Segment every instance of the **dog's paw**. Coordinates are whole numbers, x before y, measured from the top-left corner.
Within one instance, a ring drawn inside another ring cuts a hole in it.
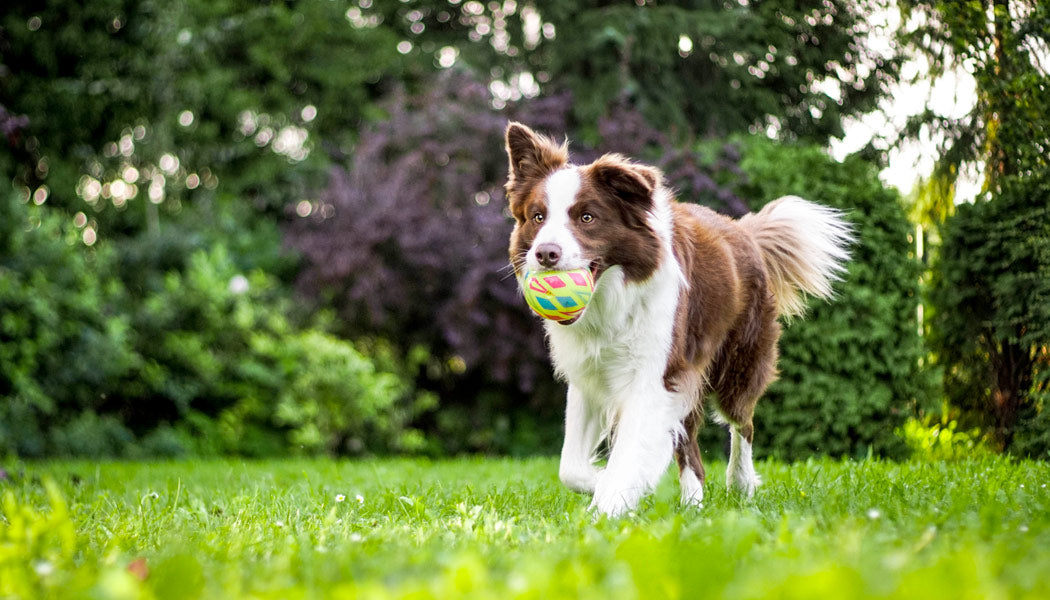
[[[683,506],[692,506],[696,508],[703,508],[704,491],[702,486],[691,489],[681,489],[681,502]]]
[[[569,468],[562,467],[559,471],[559,479],[565,486],[574,491],[579,493],[594,494],[601,471],[591,466],[581,466],[583,467]]]
[[[591,510],[609,517],[618,517],[634,509],[637,505],[642,494],[635,488],[618,486],[608,477],[599,478],[590,507]]]
[[[682,471],[679,478],[681,503],[686,506],[693,506],[699,508],[703,507],[702,503],[704,496],[704,484],[690,468]]]
[[[749,499],[753,497],[756,490],[761,484],[761,479],[759,475],[752,470],[748,472],[744,469],[727,472],[727,481],[730,489],[734,489]]]
[[[610,495],[599,498],[600,497],[596,494],[589,507],[590,510],[598,514],[613,518],[621,516],[630,511],[632,507],[627,501],[620,497],[614,495]]]

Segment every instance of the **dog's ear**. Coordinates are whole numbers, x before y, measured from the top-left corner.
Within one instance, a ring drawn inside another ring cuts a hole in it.
[[[564,166],[568,161],[567,142],[560,145],[556,144],[549,138],[535,132],[521,123],[510,122],[506,130],[506,149],[509,160],[509,176],[508,187],[527,179],[539,179]]]
[[[661,172],[656,168],[635,164],[617,154],[605,154],[589,166],[594,181],[624,201],[646,204],[651,204],[653,195],[661,183],[662,177]]]
[[[653,196],[661,185],[662,175],[658,169],[648,166],[635,164],[617,154],[606,154],[590,165],[589,169],[592,180],[608,193],[618,199],[623,210],[624,217],[628,224],[634,226],[643,226],[646,220],[646,214],[653,206]]]

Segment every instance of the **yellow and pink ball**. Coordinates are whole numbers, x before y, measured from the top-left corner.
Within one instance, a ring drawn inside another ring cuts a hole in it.
[[[522,288],[526,301],[531,309],[542,317],[559,322],[570,322],[580,317],[591,299],[596,284],[590,269],[582,268],[564,271],[526,272],[522,281]]]

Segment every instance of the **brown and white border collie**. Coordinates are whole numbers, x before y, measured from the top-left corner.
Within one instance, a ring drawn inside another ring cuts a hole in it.
[[[520,282],[524,272],[589,267],[597,283],[590,303],[580,318],[567,325],[546,320],[545,325],[555,370],[568,383],[566,427],[559,472],[560,480],[573,490],[593,494],[591,508],[611,516],[630,510],[657,484],[673,456],[678,461],[682,502],[701,505],[705,475],[695,435],[703,419],[703,397],[713,393],[716,419],[728,423],[732,439],[726,482],[750,497],[760,482],[752,464],[753,410],[760,395],[775,377],[780,315],[802,314],[805,293],[828,299],[848,257],[851,229],[839,212],[795,197],[781,198],[736,221],[704,207],[674,201],[657,168],[634,163],[618,155],[607,155],[586,166],[570,164],[566,146],[513,122],[505,130],[510,169],[506,192],[516,225],[510,240],[510,258]],[[596,467],[598,446],[609,437],[609,454],[605,468]]]

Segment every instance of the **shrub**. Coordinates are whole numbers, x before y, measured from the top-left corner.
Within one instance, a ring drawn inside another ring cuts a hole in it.
[[[937,363],[944,368],[944,389],[951,404],[962,410],[967,426],[979,426],[991,434],[999,448],[1026,455],[1047,457],[1050,450],[1047,403],[1050,398],[1050,190],[1050,174],[1000,178],[1001,188],[986,199],[958,207],[957,214],[946,221],[930,292],[931,316],[931,339]]]
[[[120,456],[234,453],[252,455],[278,454],[290,448],[303,453],[350,453],[423,450],[426,440],[406,423],[433,403],[427,394],[415,392],[409,375],[415,367],[398,363],[375,341],[369,346],[383,365],[379,366],[351,344],[315,328],[297,327],[288,317],[292,307],[272,276],[260,270],[242,271],[222,244],[193,252],[183,267],[140,282],[143,294],[136,298],[126,292],[112,251],[104,242],[86,248],[77,230],[51,210],[28,201],[28,194],[2,193],[0,201],[0,329],[0,452],[28,456],[49,455]]]
[[[62,456],[77,456],[87,458],[94,458],[123,456],[133,451],[135,436],[120,420],[113,415],[100,416],[89,409],[78,414],[66,423],[53,425],[49,430],[50,453]]]
[[[289,430],[286,438],[293,450],[310,453],[321,451],[331,454],[360,454],[366,451],[417,451],[423,449],[425,441],[418,432],[406,426],[419,410],[433,407],[428,395],[423,394],[410,403],[405,401],[411,391],[409,384],[395,373],[378,370],[373,362],[343,340],[319,331],[311,330],[279,338],[263,334],[253,336],[251,343],[254,363],[242,367],[250,373],[261,374],[260,367],[268,369],[268,375],[260,380],[251,375],[247,378],[258,382],[263,393],[276,399],[268,403],[242,397],[239,403],[249,402],[264,409],[257,417]]]
[[[922,419],[914,418],[908,419],[898,433],[904,439],[913,457],[934,461],[968,459],[980,454],[988,454],[992,451],[987,444],[980,429],[962,430],[957,419],[950,418],[948,407],[944,407],[938,419],[926,414]]]
[[[79,233],[46,205],[38,206],[29,200],[29,192],[15,193],[9,188],[0,192],[0,378],[0,451],[36,457],[51,451],[46,433],[53,426],[65,440],[74,430],[83,431],[88,422],[74,423],[78,415],[91,415],[105,404],[139,364],[132,346],[130,318],[124,310],[122,285],[112,277],[112,254],[105,248],[87,248],[81,243]]]
[[[125,419],[153,429],[161,420],[173,422],[187,420],[187,426],[213,438],[196,451],[265,455],[277,454],[288,448],[298,452],[343,454],[392,450],[419,450],[423,440],[405,424],[428,404],[426,395],[414,395],[413,388],[401,374],[379,369],[351,344],[315,329],[298,330],[287,318],[289,308],[272,277],[260,271],[241,273],[222,246],[193,254],[184,273],[170,272],[162,289],[146,298],[134,319],[144,365],[139,380],[143,387],[123,397]],[[152,400],[145,411],[134,411],[143,396]],[[200,416],[216,416],[214,425]]]
[[[882,187],[872,166],[855,157],[838,164],[817,147],[783,146],[755,138],[746,143],[742,167],[750,181],[739,190],[756,208],[782,195],[793,194],[845,211],[858,237],[844,281],[836,285],[837,296],[831,303],[811,302],[805,318],[786,323],[780,345],[779,376],[756,407],[755,452],[791,459],[817,454],[856,456],[872,453],[898,457],[906,451],[905,443],[894,432],[928,400],[931,382],[920,366],[923,352],[916,321],[920,265],[911,252],[910,226],[895,193]]]

